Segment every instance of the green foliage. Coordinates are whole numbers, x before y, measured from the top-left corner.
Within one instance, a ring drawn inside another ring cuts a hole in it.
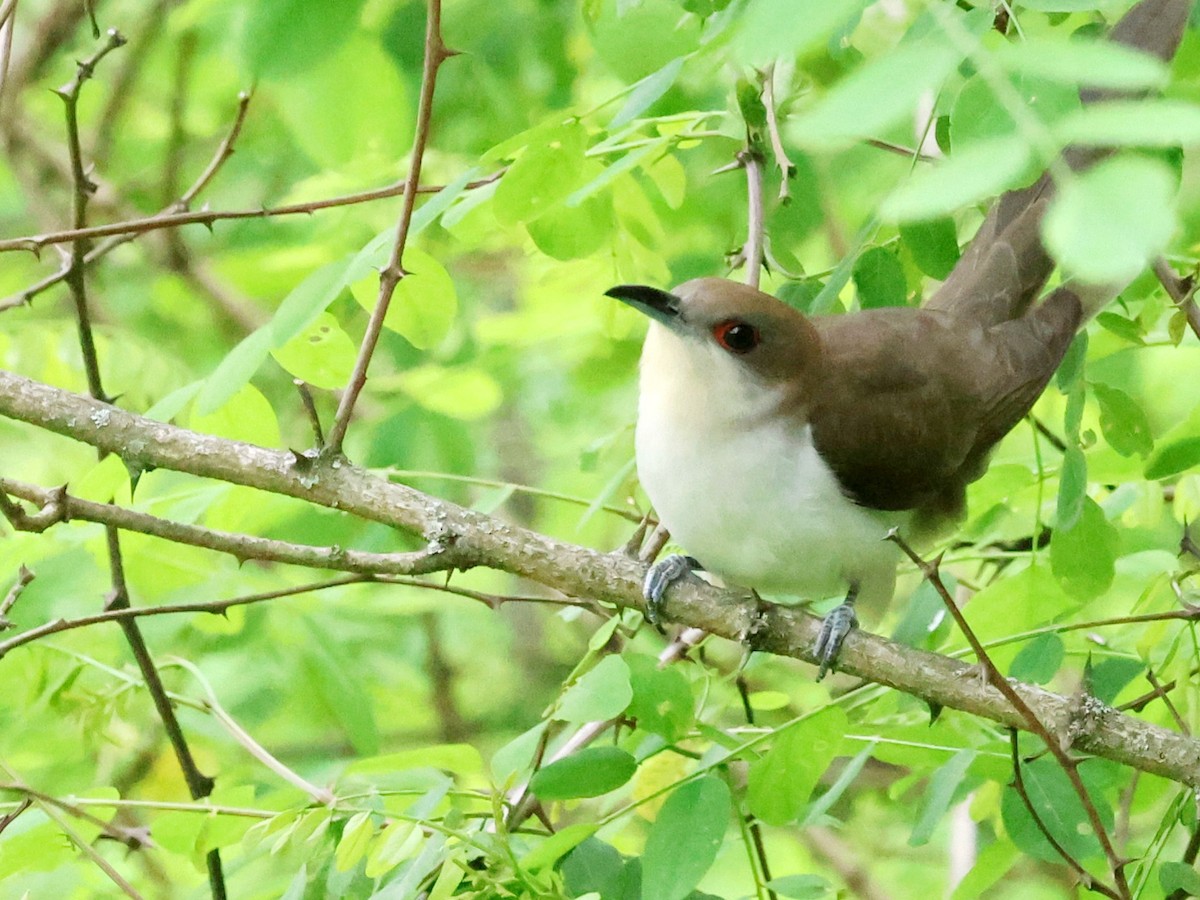
[[[414,487],[570,542],[619,548],[647,509],[631,460],[640,318],[601,295],[613,283],[670,284],[727,270],[747,240],[746,179],[726,169],[747,146],[764,156],[765,289],[816,314],[917,303],[953,270],[992,197],[1029,184],[1071,143],[1116,150],[1082,175],[1058,168],[1044,234],[1066,277],[1130,282],[1072,349],[1033,415],[998,446],[989,472],[971,487],[969,519],[941,544],[943,577],[1005,674],[1071,696],[1085,681],[1102,704],[1135,703],[1145,722],[1196,731],[1198,653],[1189,623],[1163,617],[1196,598],[1195,559],[1179,552],[1184,523],[1200,519],[1200,353],[1185,316],[1141,270],[1163,253],[1185,276],[1200,264],[1200,193],[1193,154],[1200,139],[1200,37],[1192,30],[1172,66],[1095,39],[1114,8],[1089,0],[1024,0],[1004,36],[989,5],[914,4],[900,17],[862,0],[590,0],[577,4],[447,0],[442,31],[453,56],[440,68],[418,197],[398,285],[344,446],[348,457]],[[209,852],[220,850],[231,896],[562,898],[836,897],[852,893],[852,870],[904,896],[1061,897],[1069,877],[1043,828],[1099,878],[1108,877],[1096,837],[1066,775],[1035,739],[1021,739],[1022,798],[1001,725],[848,679],[815,685],[808,669],[709,638],[682,663],[660,664],[664,641],[631,613],[566,605],[512,576],[480,568],[428,580],[359,582],[123,531],[120,546],[133,606],[260,599],[222,612],[162,614],[139,619],[201,770],[217,779],[210,798],[192,799],[122,633],[110,623],[63,631],[11,649],[0,660],[0,878],[5,896],[109,896],[99,858],[146,896],[204,896]],[[94,224],[147,218],[176,201],[212,160],[244,89],[255,89],[232,153],[191,204],[213,220],[139,236],[91,263],[86,278],[105,390],[122,407],[222,437],[301,452],[317,441],[293,378],[305,382],[326,428],[348,379],[392,249],[417,116],[426,5],[415,0],[109,2],[95,13],[134,40],[99,63],[78,108]],[[281,496],[163,471],[139,471],[47,433],[0,419],[0,475],[187,525],[323,547],[385,552],[420,549],[422,539]],[[0,122],[0,240],[69,227],[73,207],[59,87],[97,47],[79,5],[22,0]],[[101,611],[113,590],[105,530],[79,519],[33,534],[0,526],[0,601],[26,564],[37,576],[0,616],[0,639]],[[1128,837],[1120,850],[1140,897],[1199,890],[1184,853],[1197,822],[1191,797],[1164,780],[1091,759],[1080,770],[1104,825]],[[87,388],[69,294],[61,284],[10,310],[2,302],[58,270],[56,251],[0,255],[0,367],[78,392]],[[882,632],[907,645],[949,654],[966,647],[932,588],[907,566]],[[945,857],[967,818],[978,840],[974,864],[955,890]],[[769,136],[768,77],[790,173],[786,197]],[[1081,107],[1080,87],[1132,91]],[[815,829],[837,841],[849,867],[819,850]],[[1173,703],[1145,697],[1152,675]]]

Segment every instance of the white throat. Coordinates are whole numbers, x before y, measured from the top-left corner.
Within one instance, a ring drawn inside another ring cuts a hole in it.
[[[867,510],[849,500],[813,445],[810,426],[801,419],[780,413],[779,397],[718,346],[687,341],[654,322],[648,334],[642,358],[636,446],[639,478],[662,520],[678,543],[712,572],[731,583],[771,593],[793,594],[815,599],[845,592],[851,581],[859,582],[862,601],[884,603],[891,597],[897,556],[895,546],[881,539],[898,519]]]

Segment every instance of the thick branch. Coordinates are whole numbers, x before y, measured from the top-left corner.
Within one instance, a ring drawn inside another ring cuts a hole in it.
[[[437,499],[403,485],[387,483],[349,464],[298,465],[295,454],[204,435],[128,413],[108,404],[0,371],[0,414],[118,454],[135,466],[165,468],[295,497],[420,535],[432,544],[452,547],[462,564],[482,565],[521,575],[573,596],[588,597],[623,607],[640,607],[643,565],[621,554],[606,554],[560,542],[546,536]],[[849,636],[839,662],[839,670],[918,696],[934,704],[971,713],[1011,727],[1025,728],[1025,720],[998,691],[964,675],[971,668],[961,661],[906,647],[860,631]],[[1082,727],[1073,748],[1193,786],[1200,786],[1200,742],[1106,707],[1084,724],[1074,720],[1075,701],[1031,685],[1017,684],[1015,689],[1052,733]],[[758,604],[739,594],[688,581],[672,591],[664,608],[668,618],[737,641],[759,620]],[[756,632],[756,647],[811,663],[820,621],[801,609],[770,606]]]

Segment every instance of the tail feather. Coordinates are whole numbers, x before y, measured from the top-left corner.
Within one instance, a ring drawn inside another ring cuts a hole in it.
[[[1041,221],[1054,187],[1047,172],[1029,187],[1004,193],[993,206],[963,256],[937,292],[925,304],[927,308],[949,311],[989,326],[1024,315],[1043,288],[1055,265],[1040,241]],[[1192,0],[1143,0],[1130,9],[1112,29],[1107,39],[1169,61],[1178,49],[1192,6]],[[1073,285],[1071,291],[1082,299],[1085,322],[1116,295],[1125,285],[1087,286]],[[1073,170],[1083,170],[1113,152],[1102,148],[1068,148],[1063,158]],[[1127,92],[1081,90],[1081,99],[1085,103],[1131,95]]]

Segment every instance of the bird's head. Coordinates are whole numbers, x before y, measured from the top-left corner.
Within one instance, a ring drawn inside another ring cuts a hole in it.
[[[670,292],[644,285],[620,285],[605,292],[652,318],[642,365],[656,366],[669,361],[673,368],[685,359],[692,376],[756,383],[758,389],[778,384],[801,384],[812,370],[819,348],[818,334],[809,319],[776,298],[747,285],[725,279],[710,277],[687,281]]]

